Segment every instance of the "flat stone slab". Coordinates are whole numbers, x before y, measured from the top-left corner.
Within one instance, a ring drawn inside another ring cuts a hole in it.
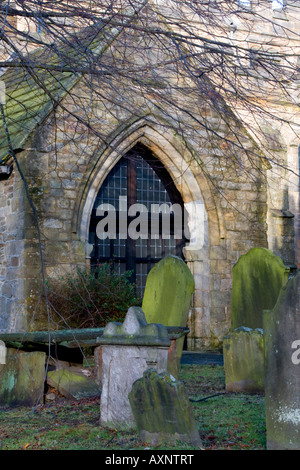
[[[52,371],[48,371],[47,376],[47,383],[51,386],[58,390],[61,394],[67,398],[72,399],[78,400],[84,398],[97,397],[101,395],[101,390],[99,386],[92,378],[88,377],[78,368],[74,367],[68,368],[62,368]]]

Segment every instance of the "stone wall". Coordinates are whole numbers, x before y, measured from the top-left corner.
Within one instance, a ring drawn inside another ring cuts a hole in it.
[[[191,349],[220,347],[222,339],[230,327],[230,308],[232,267],[241,255],[253,246],[267,246],[266,224],[267,204],[266,188],[260,179],[252,182],[247,179],[247,175],[238,175],[235,168],[218,148],[218,141],[209,148],[204,148],[200,140],[185,142],[172,131],[172,121],[165,127],[165,116],[146,116],[136,121],[125,115],[118,123],[111,116],[116,113],[116,108],[109,114],[109,106],[104,110],[100,101],[93,104],[89,119],[101,122],[101,138],[89,132],[86,127],[69,116],[62,114],[49,117],[43,126],[37,130],[28,143],[27,148],[19,157],[29,184],[30,193],[38,213],[46,276],[57,275],[71,270],[77,265],[89,265],[88,223],[93,202],[102,182],[118,159],[137,142],[143,143],[162,161],[174,180],[186,205],[195,202],[202,204],[203,211],[201,220],[190,220],[189,224],[197,239],[183,250],[186,260],[195,278],[196,287],[189,321],[190,333],[187,346]],[[32,312],[37,312],[31,328],[45,327],[37,307],[41,292],[40,259],[38,249],[37,234],[33,218],[28,213],[29,223],[25,225],[24,238],[23,266],[25,270],[24,317],[29,324],[32,319]],[[82,100],[89,91],[81,87],[74,94],[80,95]],[[202,171],[197,161],[204,161],[206,172]],[[251,148],[252,142],[245,137],[245,145]],[[228,135],[228,130],[223,123],[222,133]],[[83,113],[83,106],[76,113]],[[109,144],[103,146],[103,139]]]
[[[24,290],[24,248],[25,244],[24,235],[24,225],[26,222],[26,216],[23,195],[23,185],[20,177],[15,170],[8,176],[1,176],[0,217],[0,224],[1,228],[0,239],[0,258],[1,262],[0,273],[0,331],[12,331],[24,328],[24,312],[23,308]]]
[[[30,193],[38,214],[46,276],[62,274],[79,265],[89,265],[88,224],[94,200],[105,178],[117,160],[138,142],[146,146],[164,165],[172,177],[186,206],[196,203],[203,207],[201,218],[190,219],[189,226],[197,241],[184,248],[185,258],[194,276],[196,286],[189,320],[190,334],[187,342],[190,349],[220,347],[223,338],[230,328],[232,268],[241,255],[253,247],[269,247],[288,264],[294,263],[294,225],[299,223],[298,211],[289,215],[290,208],[299,211],[285,183],[290,177],[284,169],[285,163],[296,165],[297,155],[291,147],[291,134],[284,125],[272,133],[277,137],[269,147],[271,153],[254,162],[256,168],[237,144],[236,135],[237,123],[228,116],[228,124],[221,120],[215,111],[204,106],[197,93],[193,95],[193,84],[186,82],[189,93],[184,96],[172,96],[175,102],[208,120],[216,136],[207,135],[207,130],[190,120],[188,112],[179,116],[182,135],[178,133],[177,109],[161,103],[152,96],[150,100],[126,85],[111,77],[109,81],[101,83],[101,96],[95,94],[91,101],[91,91],[80,82],[63,104],[73,115],[60,110],[50,116],[28,141],[23,152],[18,155],[28,182]],[[9,179],[0,182],[2,207],[0,223],[4,223],[1,272],[1,311],[0,329],[17,329],[27,327],[36,312],[31,329],[42,324],[38,307],[41,291],[41,262],[36,227],[20,179],[14,173]],[[246,40],[254,43],[265,34],[266,40],[273,32],[264,25],[257,23]],[[253,135],[239,128],[237,133],[244,148],[258,154]],[[245,24],[237,23],[234,39],[245,40]],[[270,157],[276,158],[281,165],[271,167],[266,163]],[[120,93],[112,99],[114,87]],[[125,108],[129,106],[137,111],[131,113]],[[273,105],[272,111],[282,109]],[[299,189],[295,182],[294,194]],[[121,50],[113,52],[123,56]],[[125,104],[118,97],[125,97]],[[295,149],[298,142],[292,141]]]

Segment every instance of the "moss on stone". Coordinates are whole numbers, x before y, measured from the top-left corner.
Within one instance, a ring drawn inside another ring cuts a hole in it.
[[[102,336],[99,340],[100,344],[131,345],[155,346],[170,346],[171,343],[169,337],[167,328],[161,324],[147,324],[143,310],[139,307],[134,306],[129,308],[123,323],[117,322],[111,322],[106,325]]]
[[[137,427],[142,439],[147,441],[157,442],[182,440],[201,448],[201,442],[199,434],[187,393],[183,383],[177,380],[167,373],[159,374],[154,370],[148,369],[141,378],[135,382],[129,395],[129,399]]]
[[[268,310],[273,308],[277,300],[280,290],[286,283],[288,279],[289,269],[284,264],[280,257],[276,256],[268,249],[258,247],[249,250],[247,254],[241,256],[239,260],[233,268],[232,307],[232,329],[244,326],[251,328],[262,328],[262,318],[263,310]]]
[[[226,390],[233,392],[260,393],[264,393],[264,344],[263,333],[261,329],[238,328],[225,338],[223,344],[224,365],[226,382]]]
[[[77,399],[98,396],[100,396],[100,389],[98,385],[91,379],[87,378],[84,374],[79,371],[71,369],[65,368],[47,372],[47,382],[65,396],[69,398]]]
[[[167,256],[155,265],[149,273],[147,279],[142,305],[145,316],[148,323],[159,323],[168,326],[175,326],[186,327],[191,303],[192,294],[195,288],[195,283],[193,275],[184,261],[176,256]],[[178,360],[180,360],[184,340],[184,336],[177,341]]]
[[[45,363],[46,357],[45,353],[39,351],[29,352],[25,352],[12,348],[7,348],[6,364],[0,365],[0,404],[12,406],[32,406],[40,402],[43,396],[45,372]]]

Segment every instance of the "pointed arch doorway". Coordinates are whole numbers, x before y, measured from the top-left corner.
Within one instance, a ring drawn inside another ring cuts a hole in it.
[[[91,255],[91,268],[109,262],[117,272],[122,273],[128,270],[132,272],[131,279],[136,285],[138,294],[142,296],[148,272],[161,258],[172,254],[183,258],[183,248],[186,242],[186,231],[184,227],[184,206],[181,196],[168,172],[161,162],[142,144],[138,144],[121,158],[106,177],[96,197],[90,219],[89,236],[89,242],[93,247]]]

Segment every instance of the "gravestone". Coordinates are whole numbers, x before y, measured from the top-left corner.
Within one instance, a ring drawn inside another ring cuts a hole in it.
[[[263,322],[265,355],[265,400],[266,412],[267,446],[268,450],[300,450],[300,445],[300,271],[297,275],[289,280],[286,286],[282,289],[274,310],[264,312]]]
[[[263,332],[260,328],[254,330],[246,327],[242,327],[236,329],[223,339],[223,350],[225,377],[226,391],[231,392],[260,393],[264,393],[264,353]]]
[[[175,326],[186,327],[191,303],[192,295],[194,291],[195,285],[194,277],[185,262],[180,258],[172,255],[164,258],[155,265],[148,274],[143,299],[142,306],[146,319],[150,323],[160,323],[166,326]],[[176,342],[177,358],[178,366],[180,363],[184,341],[184,336]]]
[[[202,444],[187,393],[183,383],[175,379],[172,375],[165,373],[158,374],[155,370],[149,369],[144,372],[143,377],[137,380],[133,385],[129,397],[130,404],[140,438],[143,442],[148,442],[152,445],[159,445],[165,443],[176,444],[177,440],[193,446],[197,449],[202,449]]]
[[[6,355],[6,360],[5,364],[0,364],[0,404],[11,406],[33,406],[41,402],[43,398],[45,375],[45,368],[46,354],[40,351],[30,352],[19,351],[13,348],[7,348]]]
[[[144,371],[150,368],[154,368],[159,372],[167,370],[168,356],[168,349],[170,345],[167,328],[160,324],[147,324],[142,308],[132,306],[128,311],[123,324],[116,322],[111,322],[107,324],[102,335],[99,339],[99,343],[102,347],[102,386],[100,410],[100,423],[108,427],[126,429],[136,426],[132,413],[128,397],[134,382],[143,375]]]
[[[5,343],[1,340],[0,341],[0,364],[5,364],[6,362],[6,347]]]
[[[268,249],[257,247],[249,250],[246,254],[241,256],[233,268],[232,301],[231,329],[233,330],[239,327],[246,327],[254,329],[258,328],[262,328],[263,316],[263,311],[268,310],[273,308],[277,300],[281,287],[285,285],[288,279],[290,269],[286,267],[280,257],[276,256]]]
[[[228,391],[238,391],[248,393],[261,393],[264,389],[264,355],[262,330],[263,326],[263,311],[274,307],[282,287],[287,284],[290,269],[286,267],[281,259],[266,248],[257,247],[250,250],[245,255],[241,256],[233,268],[231,332],[223,343],[223,351],[226,387]]]

